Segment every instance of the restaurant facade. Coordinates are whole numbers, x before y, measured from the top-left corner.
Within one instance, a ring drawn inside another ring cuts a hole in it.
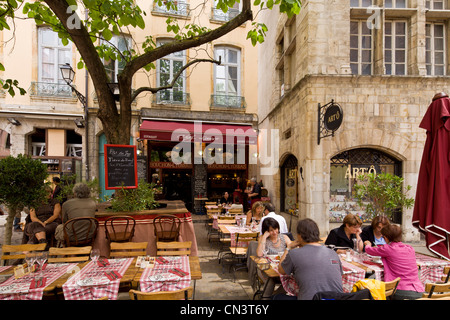
[[[329,5],[327,1],[313,0],[304,3],[298,16],[288,19],[273,12],[264,13],[261,17],[271,32],[261,46],[258,59],[264,70],[272,70],[259,78],[259,129],[278,129],[280,133],[279,154],[279,171],[271,177],[261,177],[278,210],[288,213],[296,210],[299,218],[313,218],[324,236],[333,228],[338,227],[347,213],[357,214],[368,223],[364,210],[358,206],[351,193],[358,174],[387,172],[404,178],[404,186],[412,186],[408,196],[415,198],[419,168],[427,133],[419,125],[436,92],[448,92],[450,84],[447,47],[439,45],[448,42],[448,32],[440,33],[448,22],[448,11],[433,7],[433,2],[374,2],[380,9],[379,24],[369,29],[373,12],[368,7],[369,1],[345,1]],[[421,239],[418,230],[412,226],[412,208],[396,212],[393,221],[402,225],[404,241],[415,241]],[[321,107],[335,103],[341,107],[341,124],[335,131],[327,129]],[[293,199],[298,198],[296,205],[288,208]],[[435,59],[445,56],[442,64]]]

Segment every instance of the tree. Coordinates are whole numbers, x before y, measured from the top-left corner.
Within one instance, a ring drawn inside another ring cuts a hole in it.
[[[392,219],[396,209],[400,209],[404,207],[411,208],[414,203],[414,198],[408,198],[407,193],[411,190],[411,186],[406,186],[404,193],[403,186],[404,179],[400,177],[386,173],[375,174],[371,173],[366,175],[360,175],[357,179],[362,183],[356,184],[352,187],[359,206],[365,207],[367,213],[372,219],[378,215],[382,215]]]
[[[120,35],[130,28],[145,29],[144,17],[146,13],[132,0],[38,0],[24,4],[23,11],[28,17],[34,19],[37,24],[46,24],[56,31],[64,44],[72,40],[83,59],[78,64],[79,68],[86,67],[92,79],[99,106],[98,117],[102,123],[107,142],[117,144],[129,144],[131,123],[131,104],[142,91],[154,93],[173,86],[181,72],[193,64],[201,62],[221,63],[212,59],[195,59],[185,65],[170,85],[157,88],[142,87],[132,92],[132,78],[140,69],[151,70],[154,62],[169,54],[203,45],[219,38],[237,28],[245,22],[253,19],[250,0],[242,0],[242,10],[236,17],[216,29],[210,30],[195,24],[189,24],[181,28],[175,19],[167,19],[167,30],[173,32],[175,39],[157,48],[151,36],[147,36],[138,51],[131,47],[121,52],[109,42],[114,35]],[[119,109],[108,85],[108,79],[102,59],[120,60],[124,67],[118,75],[118,84],[120,92]],[[261,9],[267,8],[272,9],[274,5],[279,5],[279,10],[290,16],[299,12],[301,5],[300,0],[269,0],[265,2],[254,0],[253,4]],[[0,8],[0,28],[9,28],[6,18],[13,17],[23,0],[6,0]],[[253,45],[264,40],[264,35],[267,30],[266,25],[252,22],[253,29],[248,33],[247,38],[251,39]],[[217,0],[217,7],[225,12],[235,4],[236,0]],[[82,21],[75,10],[83,6],[87,16]],[[166,0],[165,4],[168,9],[176,7],[176,0]],[[157,0],[158,5],[163,5],[163,0]]]
[[[30,157],[20,154],[16,157],[9,156],[0,160],[0,203],[5,204],[8,209],[8,213],[7,222],[5,228],[4,244],[11,244],[12,228],[14,217],[17,211],[23,209],[23,207],[38,207],[44,201],[47,194],[44,181],[48,176],[46,164],[42,164],[40,160],[35,160]]]

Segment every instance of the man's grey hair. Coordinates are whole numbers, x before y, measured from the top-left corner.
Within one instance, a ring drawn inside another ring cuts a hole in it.
[[[73,192],[75,197],[78,198],[89,198],[90,196],[90,190],[88,186],[84,183],[77,183],[73,188]]]
[[[264,203],[265,210],[268,210],[270,212],[275,212],[275,206],[271,203]]]

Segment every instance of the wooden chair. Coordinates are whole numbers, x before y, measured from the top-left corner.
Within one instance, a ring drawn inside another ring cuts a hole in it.
[[[168,214],[161,214],[154,218],[153,220],[155,237],[157,242],[165,241],[163,242],[177,241],[179,236],[181,224],[181,220],[177,216]]]
[[[49,250],[48,263],[74,262],[84,262],[89,260],[92,247],[90,246],[86,246],[84,247],[66,247],[62,248],[50,247]]]
[[[445,283],[449,282],[450,274],[450,266],[446,266],[448,267],[445,267],[443,271],[444,275],[442,278],[442,281]]]
[[[218,224],[235,224],[236,222],[236,220],[234,216],[224,216],[220,217],[220,216],[216,219],[218,220]]]
[[[229,208],[228,213],[234,215],[238,214],[242,214],[243,212],[243,210],[239,208],[235,208],[237,209],[230,209]]]
[[[437,299],[450,297],[450,283],[426,283],[425,286],[425,293],[423,293],[422,297],[425,298]]]
[[[69,247],[92,246],[96,236],[99,224],[97,219],[90,217],[80,217],[71,219],[64,223],[63,230],[65,242],[65,246]]]
[[[213,206],[217,205],[217,202],[206,201],[204,204],[206,206]]]
[[[118,258],[125,257],[132,257],[143,256],[147,255],[146,251],[148,243],[149,242],[120,242],[122,243],[115,242],[111,242],[110,245],[110,257]]]
[[[105,228],[106,238],[111,242],[131,242],[135,231],[136,221],[133,217],[129,216],[113,216],[105,220]]]
[[[159,256],[173,256],[190,255],[192,242],[190,241],[183,242],[179,242],[173,241],[175,242],[157,242],[157,251],[156,255]]]
[[[401,279],[400,277],[388,282],[385,282],[385,294],[386,298],[387,298],[395,294],[398,285]]]
[[[26,253],[33,252],[44,251],[46,247],[46,243],[39,244],[33,244],[11,245],[6,245],[6,244],[2,246],[2,253],[1,260],[3,265],[7,265],[7,262],[13,262],[10,260],[18,260],[25,259]]]
[[[146,292],[143,292],[135,290],[129,290],[130,300],[189,300],[192,296],[193,290],[192,286],[184,289],[173,291]]]

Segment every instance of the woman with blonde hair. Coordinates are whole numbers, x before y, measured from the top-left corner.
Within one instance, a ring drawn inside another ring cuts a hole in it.
[[[258,201],[254,203],[251,209],[247,213],[247,220],[246,224],[249,225],[253,222],[257,223],[258,225],[260,221],[263,216],[264,209],[264,205],[263,202],[259,201]]]

